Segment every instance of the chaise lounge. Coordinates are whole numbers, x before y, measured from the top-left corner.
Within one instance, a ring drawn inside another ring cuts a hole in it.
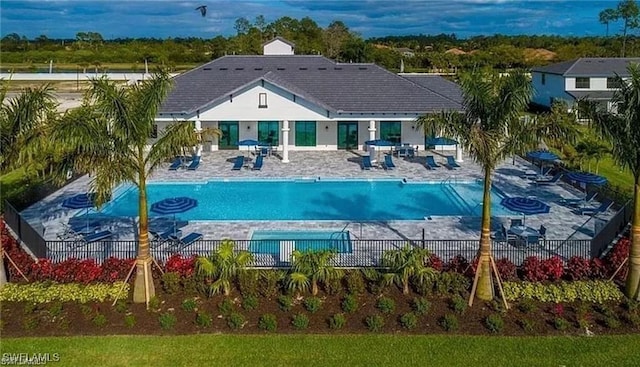
[[[373,167],[371,161],[371,157],[369,156],[363,156],[362,159],[362,169],[366,170],[370,170]]]
[[[391,170],[396,168],[395,164],[393,163],[392,156],[390,155],[385,155],[384,158],[384,165],[385,169]]]
[[[200,156],[195,156],[190,164],[187,168],[187,170],[195,170],[199,167],[200,163]]]
[[[256,158],[256,159],[253,165],[252,169],[255,170],[261,170],[263,163],[264,156],[260,155]]]
[[[550,179],[537,179],[535,182],[536,185],[553,185],[559,182],[560,178],[562,177],[562,173],[558,173]]]
[[[603,201],[599,207],[594,207],[580,208],[578,209],[578,213],[584,215],[589,215],[593,216],[597,214],[606,212],[608,210],[613,206],[614,202],[608,199]]]
[[[175,242],[178,251],[190,245],[203,238],[203,235],[199,233],[193,232],[181,238],[173,237],[172,238]]]
[[[435,169],[439,167],[440,167],[440,165],[436,163],[433,156],[427,156],[425,166],[429,169]]]
[[[458,165],[453,156],[449,155],[445,157],[447,160],[446,166],[450,169],[460,168],[462,166]]]
[[[182,157],[175,157],[173,161],[169,167],[169,170],[174,171],[183,166],[183,162]]]
[[[235,158],[233,168],[232,166],[232,170],[239,170],[243,167],[244,161],[244,156],[242,155],[240,155]]]

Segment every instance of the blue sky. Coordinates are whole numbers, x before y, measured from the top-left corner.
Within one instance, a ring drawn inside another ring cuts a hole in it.
[[[551,34],[583,36],[588,35],[604,35],[606,27],[598,22],[598,13],[605,8],[616,7],[617,1],[560,0],[552,1],[490,0],[417,0],[347,0],[343,1],[323,0],[200,0],[196,1],[166,0],[129,1],[113,0],[50,0],[24,1],[0,0],[0,34],[16,33],[32,38],[44,34],[51,38],[75,38],[76,32],[97,31],[105,38],[148,37],[162,38],[190,36],[212,38],[218,35],[229,36],[235,34],[234,23],[237,18],[244,17],[253,22],[256,16],[263,15],[268,23],[284,16],[300,19],[308,15],[324,28],[333,20],[341,20],[352,30],[358,32],[365,38],[390,35],[455,33],[459,37],[497,34]],[[195,8],[200,5],[208,5],[208,15],[203,18]],[[619,25],[610,25],[610,32],[614,33],[619,29]]]

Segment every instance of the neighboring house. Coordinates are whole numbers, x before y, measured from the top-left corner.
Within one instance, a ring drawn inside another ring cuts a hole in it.
[[[288,152],[292,150],[317,150],[362,149],[366,140],[382,139],[424,147],[425,141],[423,130],[416,128],[415,118],[426,113],[435,113],[445,110],[463,110],[456,85],[436,76],[418,82],[392,73],[374,64],[358,63],[337,63],[321,56],[309,55],[293,55],[293,46],[286,55],[281,54],[283,40],[277,39],[264,45],[264,56],[225,56],[193,69],[174,78],[174,87],[166,99],[156,120],[159,129],[176,120],[194,120],[197,127],[209,127],[221,129],[222,137],[205,145],[205,150],[238,149],[238,140],[253,139],[278,147],[284,162],[288,162]],[[440,91],[440,83],[446,83],[447,90]]]
[[[575,102],[581,100],[594,100],[609,111],[615,111],[615,107],[610,101],[616,88],[615,78],[616,74],[623,78],[628,77],[627,65],[640,62],[640,58],[581,58],[540,67],[533,68],[531,72],[534,91],[533,103],[549,109],[554,101],[561,100],[566,102],[571,109]]]
[[[395,48],[395,51],[399,53],[403,56],[409,58],[411,58],[415,56],[415,52],[411,48],[401,47],[399,48]]]

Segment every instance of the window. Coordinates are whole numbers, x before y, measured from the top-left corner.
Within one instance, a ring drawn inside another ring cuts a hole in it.
[[[607,77],[607,88],[610,89],[616,89],[620,88],[620,84],[617,79],[618,78],[611,77]]]
[[[316,121],[295,121],[295,146],[316,146]]]
[[[150,134],[150,138],[156,139],[157,137],[158,139],[158,125],[156,124],[154,124],[152,130]]]
[[[401,142],[401,121],[392,121],[390,122],[380,122],[380,139],[389,141],[398,144]]]
[[[589,89],[590,87],[590,78],[586,77],[576,77],[575,80],[575,88],[580,89]]]
[[[258,108],[267,108],[267,94],[265,93],[259,93],[259,103]]]
[[[258,121],[258,138],[259,142],[268,144],[274,146],[279,145],[279,121]]]
[[[545,85],[546,81],[546,74],[542,73],[541,76],[541,84],[544,85]]]

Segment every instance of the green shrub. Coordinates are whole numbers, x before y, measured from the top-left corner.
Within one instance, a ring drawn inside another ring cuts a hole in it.
[[[400,322],[403,327],[407,329],[413,329],[417,326],[418,322],[418,319],[415,313],[411,312],[410,312],[403,314],[400,319]]]
[[[203,311],[202,312],[198,312],[196,316],[196,325],[203,328],[207,327],[211,327],[213,320],[211,315]]]
[[[534,321],[529,319],[524,318],[519,320],[518,319],[518,323],[523,330],[528,333],[530,333],[534,331],[535,327],[535,323]]]
[[[340,295],[343,290],[343,283],[342,285],[343,278],[341,277],[335,277],[337,278],[332,278],[326,279],[323,283],[323,288],[328,295]]]
[[[301,330],[305,329],[308,327],[309,323],[309,317],[304,314],[300,313],[300,314],[295,315],[292,320],[292,324],[296,329]]]
[[[57,325],[60,330],[68,330],[70,325],[70,321],[69,319],[65,317],[62,317],[58,319]]]
[[[233,301],[229,298],[225,298],[218,304],[218,308],[222,315],[227,315],[231,314],[234,310],[234,305]]]
[[[80,305],[80,310],[86,320],[88,320],[92,318],[94,313],[94,309],[90,306],[83,304]]]
[[[637,313],[633,313],[629,312],[627,315],[627,319],[630,325],[637,329],[640,328],[640,315]]]
[[[363,275],[360,270],[352,270],[347,272],[344,278],[346,286],[346,290],[351,294],[355,294],[356,295],[365,293],[365,284],[364,280]]]
[[[61,284],[48,282],[37,282],[25,284],[9,283],[5,284],[0,291],[0,302],[30,302],[39,304],[57,301],[62,302],[75,302],[86,303],[91,301],[102,302],[115,299],[118,293],[122,296],[128,294],[130,286],[120,281],[107,284],[100,283],[87,285],[76,283]]]
[[[293,306],[293,298],[287,295],[283,295],[278,297],[278,303],[281,310],[286,312],[291,310]]]
[[[384,279],[381,273],[377,269],[373,268],[366,268],[361,270],[361,273],[366,280],[366,286],[371,294],[375,295],[379,295],[383,292],[385,288],[385,284]]]
[[[386,297],[381,297],[377,302],[376,306],[381,312],[385,314],[388,314],[392,313],[395,309],[395,302],[393,299]]]
[[[486,317],[485,322],[485,326],[493,333],[501,333],[504,328],[504,321],[501,315],[499,314],[491,314]]]
[[[175,325],[177,321],[177,319],[175,315],[167,312],[162,314],[159,317],[159,321],[160,325],[163,330],[168,330],[172,329]]]
[[[554,318],[553,323],[555,329],[562,331],[566,330],[570,326],[570,322],[565,319],[565,318],[558,316]]]
[[[269,298],[275,297],[280,291],[281,287],[281,282],[285,277],[285,273],[281,271],[277,270],[263,270],[260,274],[260,285],[258,289],[259,293],[263,296]]]
[[[346,324],[346,318],[344,314],[342,313],[337,313],[335,314],[329,318],[329,326],[330,328],[335,330],[340,329]]]
[[[415,314],[419,316],[426,315],[431,307],[431,303],[425,298],[420,297],[422,298],[414,298],[413,302],[412,303],[412,310],[413,308]]]
[[[595,280],[587,280],[583,281],[563,281],[549,284],[534,282],[504,282],[503,287],[505,296],[508,301],[513,301],[525,299],[531,299],[543,302],[556,303],[563,303],[579,301],[601,304],[612,301],[619,301],[624,297],[618,286],[613,281]]]
[[[152,297],[151,297],[148,304],[148,309],[151,311],[156,311],[160,309],[161,304],[161,300],[156,296]]]
[[[116,301],[115,308],[116,312],[120,313],[124,313],[127,312],[128,308],[128,305],[126,300],[124,299],[119,299]]]
[[[517,307],[521,312],[525,313],[529,313],[535,310],[536,310],[536,306],[533,300],[528,298],[527,298],[520,300]]]
[[[604,325],[609,328],[612,329],[616,329],[620,327],[621,326],[621,322],[620,321],[616,316],[612,315],[613,316],[606,316],[604,319]]]
[[[23,314],[25,315],[29,315],[33,313],[38,309],[38,304],[29,302],[25,304],[23,308]],[[6,284],[10,284],[12,283],[8,283]]]
[[[51,304],[48,311],[50,316],[52,317],[56,317],[61,315],[63,310],[63,305],[62,303],[58,301]]]
[[[450,300],[450,308],[459,314],[463,314],[465,310],[466,310],[468,305],[467,302],[462,296],[458,295],[454,295]]]
[[[243,327],[245,323],[245,319],[243,315],[237,312],[232,312],[227,318],[227,324],[231,329],[236,330],[237,330]]]
[[[126,316],[125,314],[124,321],[125,325],[129,328],[133,328],[136,324],[136,320],[134,315],[132,314],[127,314]]]
[[[92,321],[94,325],[101,328],[105,326],[106,326],[108,320],[107,319],[105,315],[101,313],[97,313],[93,318]]]
[[[181,305],[182,309],[187,312],[191,312],[195,311],[197,307],[197,303],[195,298],[188,298],[184,300],[183,301]]]
[[[258,270],[247,269],[243,271],[239,272],[237,279],[240,292],[244,298],[250,296],[255,297],[258,293],[260,277],[260,274]]]
[[[267,331],[272,331],[272,332],[277,330],[277,319],[275,315],[271,314],[265,314],[260,317],[258,324],[259,329]]]
[[[315,313],[320,310],[322,302],[320,298],[316,297],[309,297],[304,300],[304,305],[308,312]]]
[[[204,290],[201,276],[195,275],[190,276],[182,277],[181,280],[181,284],[183,288],[185,293],[190,294],[195,294],[199,292]]]
[[[161,279],[162,287],[164,291],[168,294],[175,294],[180,290],[181,280],[180,274],[176,272],[167,272],[161,275]]]
[[[458,329],[458,320],[456,315],[452,314],[447,314],[440,319],[440,324],[443,328],[444,330],[449,331],[454,331]]]
[[[242,304],[243,309],[248,310],[253,310],[257,308],[259,303],[258,298],[254,295],[247,295],[243,297]]]
[[[460,294],[465,294],[468,289],[470,284],[468,278],[462,274],[454,272],[441,272],[435,279],[435,283],[434,287],[437,293],[441,295]]]
[[[358,303],[357,299],[355,295],[350,294],[350,295],[345,296],[341,304],[341,307],[344,312],[350,313],[354,313],[358,308]]]
[[[37,317],[33,316],[26,316],[23,318],[22,325],[24,330],[32,330],[36,329],[39,325],[39,320]]]
[[[383,316],[379,315],[372,315],[367,317],[365,321],[367,326],[370,331],[375,332],[381,331],[383,329],[385,322]]]

